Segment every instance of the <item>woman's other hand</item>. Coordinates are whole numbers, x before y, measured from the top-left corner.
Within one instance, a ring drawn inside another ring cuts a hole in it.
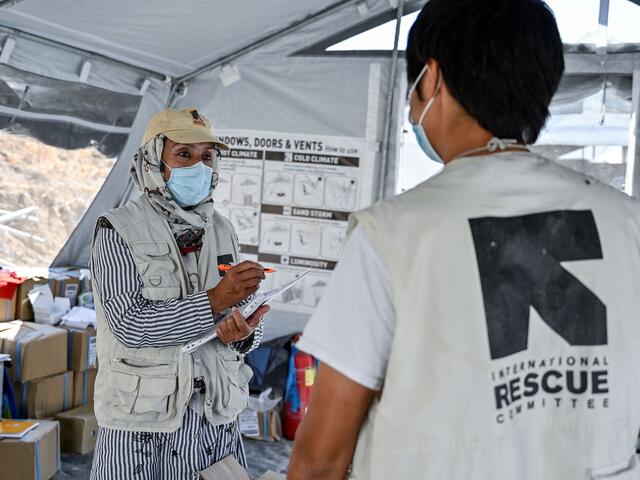
[[[237,304],[246,298],[257,290],[261,281],[266,278],[263,267],[259,263],[248,261],[244,261],[228,270],[217,285],[208,291],[209,300],[212,306],[214,313],[221,313],[227,308]]]
[[[267,305],[260,306],[247,320],[243,317],[238,309],[234,309],[231,315],[222,321],[216,330],[219,340],[226,344],[240,341],[245,339],[252,334],[262,318],[271,308]]]

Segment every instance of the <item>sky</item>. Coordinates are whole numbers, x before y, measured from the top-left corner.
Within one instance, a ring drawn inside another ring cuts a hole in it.
[[[598,18],[600,0],[547,0],[547,3],[553,11],[564,43],[597,43],[599,31]],[[408,122],[405,122],[398,176],[398,191],[410,188],[438,172],[441,166],[425,157],[417,144]],[[640,43],[640,7],[627,0],[610,0],[609,17],[607,32],[607,40],[609,44],[624,43]],[[332,46],[327,50],[389,50],[393,48],[396,21],[394,20]],[[408,32],[419,12],[403,16],[398,44],[401,50],[405,49]],[[614,155],[619,155],[610,148]]]
[[[598,28],[599,0],[548,0],[547,3],[554,12],[562,38],[564,43],[584,43],[595,40],[595,34]],[[640,6],[634,4],[628,0],[610,0],[608,38],[608,43],[640,43]],[[377,50],[392,49],[396,24],[394,20],[330,47],[329,50]],[[418,12],[404,16],[401,24],[400,41],[400,49],[405,50],[408,32],[418,13]]]

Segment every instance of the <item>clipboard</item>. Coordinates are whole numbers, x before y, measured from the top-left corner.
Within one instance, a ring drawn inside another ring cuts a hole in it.
[[[245,319],[250,317],[258,308],[291,288],[308,275],[311,269],[307,269],[292,280],[274,289],[256,294],[246,305],[240,307],[241,313]],[[201,346],[217,337],[216,328],[196,338],[184,345],[180,350],[184,353],[191,353]]]

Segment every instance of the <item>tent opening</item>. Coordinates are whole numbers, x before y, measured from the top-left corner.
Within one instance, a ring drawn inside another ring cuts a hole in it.
[[[140,103],[141,97],[113,92],[78,82],[72,82],[49,78],[0,64],[0,200],[0,260],[3,264],[32,267],[50,264],[71,233],[100,188],[123,148]]]

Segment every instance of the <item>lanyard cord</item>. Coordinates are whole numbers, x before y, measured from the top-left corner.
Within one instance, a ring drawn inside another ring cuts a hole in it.
[[[516,148],[520,149],[524,151],[529,151],[529,148],[527,146],[518,144],[515,139],[501,139],[493,136],[485,146],[476,148],[463,152],[455,157],[452,161],[462,157],[468,156],[470,154],[482,152],[487,151],[493,153],[499,150],[504,151],[508,148]]]

